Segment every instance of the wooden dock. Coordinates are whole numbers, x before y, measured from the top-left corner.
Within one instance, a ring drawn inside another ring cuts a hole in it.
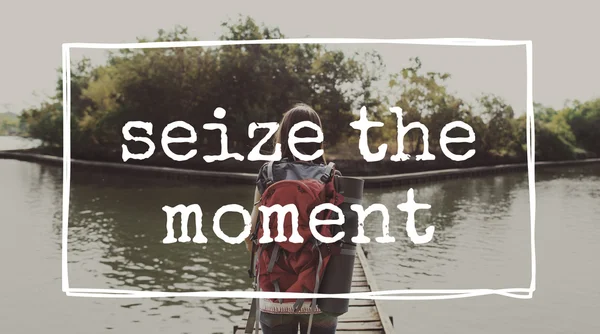
[[[336,332],[347,334],[390,334],[394,333],[392,322],[390,318],[383,309],[379,300],[357,299],[350,299],[349,308],[348,312],[338,318],[338,324]],[[357,256],[355,261],[351,292],[361,292],[378,291],[373,274],[369,268],[364,251],[360,245],[357,248]],[[244,310],[244,314],[239,325],[234,326],[233,334],[242,334],[246,333],[246,325],[250,310],[251,301],[250,300]]]
[[[244,173],[213,171],[206,171],[154,166],[148,166],[133,164],[70,159],[71,166],[78,166],[101,171],[110,171],[157,177],[202,181],[207,182],[255,185],[257,175],[253,173]],[[385,187],[437,181],[465,177],[521,171],[527,171],[527,163],[519,164],[511,164],[491,166],[459,168],[376,176],[351,176],[363,179],[365,188]],[[57,165],[63,165],[63,158],[59,157],[40,154],[16,151],[0,151],[0,159],[11,159]],[[570,166],[596,163],[600,163],[600,158],[578,160],[560,161],[542,161],[535,162],[535,169],[550,167]]]

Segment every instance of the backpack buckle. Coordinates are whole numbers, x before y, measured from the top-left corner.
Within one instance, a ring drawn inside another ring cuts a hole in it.
[[[327,183],[330,179],[330,176],[328,175],[322,175],[320,179],[323,183]]]

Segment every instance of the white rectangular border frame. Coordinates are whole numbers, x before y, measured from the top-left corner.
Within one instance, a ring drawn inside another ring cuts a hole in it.
[[[288,39],[227,41],[192,41],[172,42],[126,43],[115,44],[107,43],[66,43],[62,45],[63,106],[63,187],[62,242],[62,290],[69,296],[107,298],[142,298],[175,297],[232,298],[339,298],[391,300],[436,300],[462,298],[487,295],[498,295],[521,299],[531,299],[536,288],[535,216],[536,205],[535,184],[535,130],[534,132],[532,41],[477,39],[466,38],[416,39],[362,39],[340,38],[305,38],[303,39]],[[157,48],[190,47],[259,44],[402,44],[448,46],[517,46],[522,45],[526,46],[527,84],[526,105],[527,159],[530,211],[531,255],[531,280],[529,288],[486,289],[412,290],[392,290],[342,294],[323,294],[272,292],[240,291],[169,292],[104,289],[76,288],[69,288],[67,252],[68,236],[71,153],[70,145],[71,141],[70,116],[71,88],[70,49],[75,48],[90,49]]]

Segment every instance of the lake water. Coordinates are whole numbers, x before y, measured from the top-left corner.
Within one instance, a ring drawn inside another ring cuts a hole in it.
[[[235,203],[251,207],[252,186],[215,185],[87,171],[74,166],[72,170],[68,250],[70,287],[78,288],[119,289],[158,291],[204,291],[249,289],[248,256],[244,246],[226,244],[212,233],[212,217],[219,206]],[[60,167],[0,159],[0,216],[4,231],[0,249],[0,260],[3,266],[0,282],[0,333],[231,333],[233,324],[238,323],[246,300],[236,299],[172,298],[126,299],[67,297],[61,290],[61,241],[62,171]],[[397,242],[380,245],[373,239],[381,234],[380,217],[375,214],[366,223],[366,233],[373,241],[365,247],[380,288],[385,290],[414,289],[527,288],[531,279],[531,257],[528,185],[526,172],[468,178],[413,185],[416,202],[431,204],[431,209],[417,211],[416,226],[422,234],[426,226],[435,225],[434,240],[425,245],[413,245],[405,232],[406,215],[395,207],[406,200],[407,187],[368,189],[363,204],[384,203],[390,212],[390,230]],[[537,290],[532,299],[521,300],[498,296],[489,296],[450,300],[418,301],[386,301],[385,306],[400,333],[599,333],[600,329],[594,318],[600,308],[600,262],[597,257],[600,252],[600,164],[583,166],[554,168],[536,172],[537,205],[536,243],[537,257]],[[207,244],[161,244],[166,234],[163,205],[200,204],[204,213],[204,234],[209,240]],[[232,213],[222,218],[223,230],[230,235],[237,235],[242,229],[241,219]],[[18,139],[0,138],[0,148],[20,143]]]

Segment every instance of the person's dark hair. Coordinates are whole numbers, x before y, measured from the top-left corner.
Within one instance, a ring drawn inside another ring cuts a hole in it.
[[[292,161],[296,160],[288,145],[288,141],[290,130],[295,124],[304,121],[309,121],[317,125],[322,129],[322,124],[317,112],[308,105],[303,103],[299,103],[286,112],[284,114],[277,133],[275,136],[274,144],[281,143],[282,158],[286,158]],[[296,149],[306,155],[312,155],[318,150],[323,148],[323,143],[296,143]],[[317,133],[315,130],[305,127],[295,133],[295,136],[299,138],[316,137]],[[315,163],[325,163],[324,153],[322,156],[313,161]]]

